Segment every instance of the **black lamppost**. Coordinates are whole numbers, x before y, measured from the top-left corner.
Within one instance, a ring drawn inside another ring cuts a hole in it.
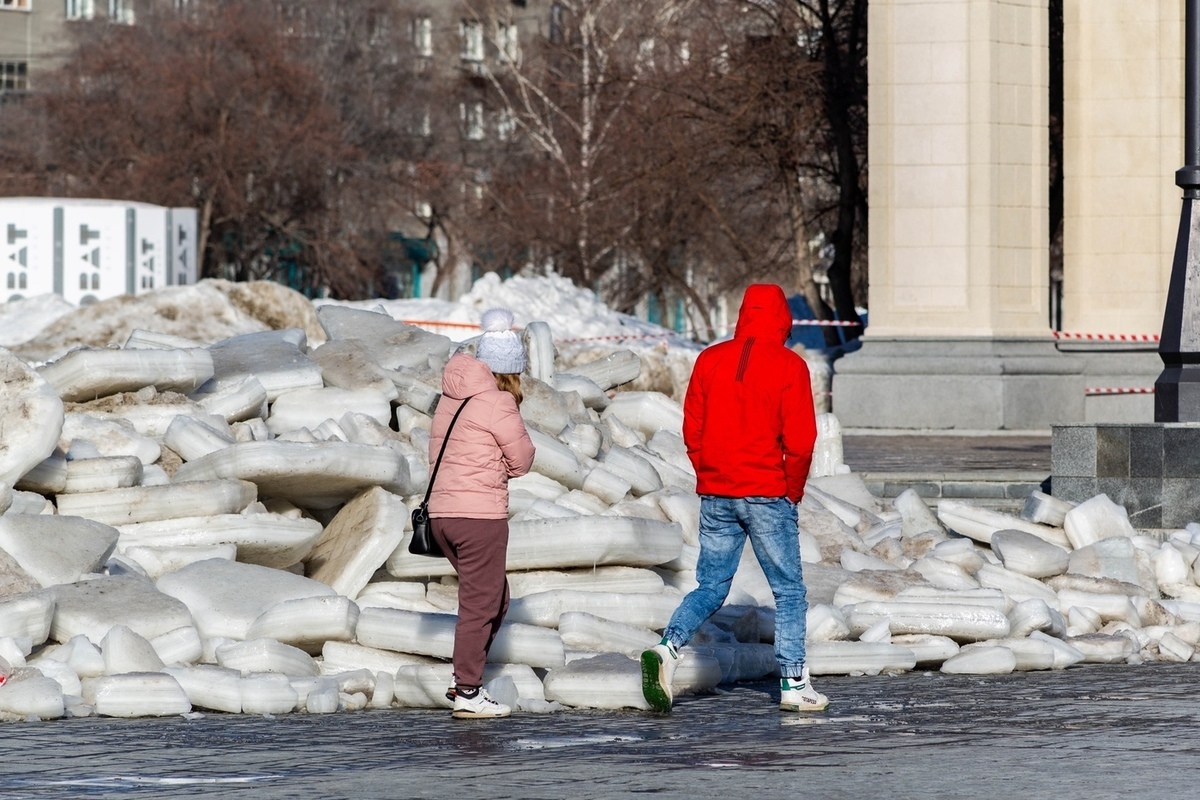
[[[1184,166],[1176,171],[1175,182],[1183,191],[1181,218],[1173,261],[1159,351],[1165,367],[1155,384],[1155,422],[1200,422],[1200,202],[1200,63],[1200,0],[1186,0],[1185,35],[1185,53]]]

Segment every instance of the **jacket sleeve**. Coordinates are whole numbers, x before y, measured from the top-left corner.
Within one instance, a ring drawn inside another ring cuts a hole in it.
[[[700,450],[703,439],[703,430],[705,414],[706,392],[702,386],[703,380],[703,358],[697,358],[685,395],[684,407],[683,436],[688,456],[696,473],[700,472]]]
[[[805,486],[810,469],[817,435],[814,408],[809,370],[803,359],[797,358],[798,364],[784,388],[782,395],[783,407],[783,433],[782,440],[787,491],[787,497],[797,504],[803,498]]]
[[[494,407],[491,430],[497,444],[500,447],[508,478],[519,477],[528,473],[533,463],[535,449],[513,397],[506,392],[501,392],[501,396]]]

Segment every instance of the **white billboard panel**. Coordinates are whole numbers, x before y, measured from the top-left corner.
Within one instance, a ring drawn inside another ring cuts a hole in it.
[[[197,225],[198,221],[197,210],[193,208],[174,208],[170,210],[171,232],[168,248],[170,263],[167,283],[175,285],[192,285],[198,280],[197,265]]]
[[[127,207],[123,205],[86,204],[63,201],[63,297],[77,306],[127,293],[129,252],[128,243]]]
[[[5,301],[54,293],[54,207],[46,203],[29,203],[9,202],[0,204],[0,297]]]
[[[168,285],[168,251],[167,244],[169,211],[163,207],[139,204],[133,207],[135,216],[133,262],[134,260],[133,290],[135,294],[141,294]]]

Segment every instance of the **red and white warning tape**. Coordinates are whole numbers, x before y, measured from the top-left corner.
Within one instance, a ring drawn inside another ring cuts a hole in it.
[[[1085,394],[1090,396],[1101,395],[1142,394],[1153,394],[1155,391],[1154,387],[1089,387],[1085,389]]]
[[[862,322],[810,319],[793,319],[791,324],[802,326],[860,327]]]
[[[1084,333],[1057,331],[1052,331],[1054,338],[1066,340],[1101,341],[1140,342],[1157,342],[1161,339],[1159,334],[1115,334],[1093,333]]]

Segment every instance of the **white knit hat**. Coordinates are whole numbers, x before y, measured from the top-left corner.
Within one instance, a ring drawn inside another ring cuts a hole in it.
[[[526,353],[517,333],[511,329],[515,320],[512,312],[504,308],[491,308],[482,315],[480,327],[484,331],[478,343],[476,357],[483,362],[496,374],[521,374],[526,368]]]

